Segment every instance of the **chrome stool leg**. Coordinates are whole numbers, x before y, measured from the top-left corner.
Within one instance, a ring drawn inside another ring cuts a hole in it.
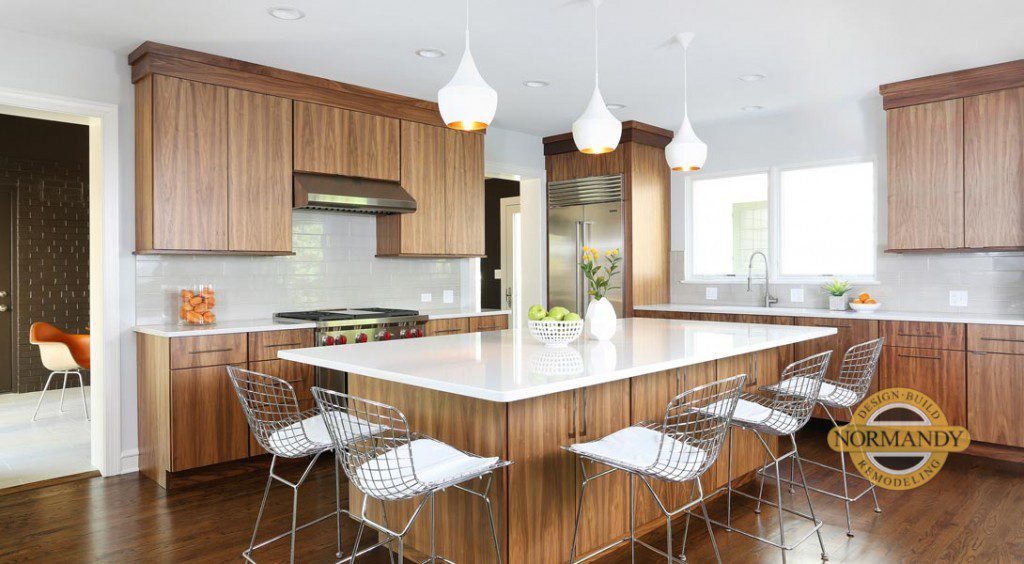
[[[576,554],[579,528],[581,519],[582,511],[586,488],[589,481],[587,478],[583,461],[581,458],[579,461],[581,471],[583,475],[583,479],[580,490],[580,496],[576,513],[573,537],[570,554],[569,562],[572,563],[576,561]]]
[[[635,551],[636,544],[635,539],[635,475],[631,473],[629,476],[629,524],[630,546],[630,562],[635,563],[636,556]]]
[[[51,372],[46,381],[42,390],[40,397],[37,402],[37,405],[33,414],[32,421],[36,421],[37,419],[38,412],[46,392],[54,376],[58,372]]]
[[[879,505],[876,493],[876,488],[875,484],[871,484],[870,489],[874,504],[874,509],[875,513],[881,513],[882,511]],[[851,422],[853,418],[853,412],[851,407],[847,407],[848,414]],[[844,474],[844,480],[847,478]]]
[[[795,461],[794,464],[798,467],[806,500],[808,504],[810,514],[813,521],[817,522],[810,495],[810,492],[807,486],[806,478],[799,453],[794,433],[789,435],[793,446],[794,457]],[[821,556],[823,561],[828,561],[828,556],[819,527],[815,532],[817,536],[821,550]]]
[[[64,401],[68,376],[69,372],[64,370],[63,375],[63,382],[60,399],[59,410],[60,414],[64,412]]]

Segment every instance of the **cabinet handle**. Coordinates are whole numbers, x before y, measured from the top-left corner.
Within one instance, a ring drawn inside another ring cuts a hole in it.
[[[682,393],[682,381],[685,375],[685,369],[680,368],[676,372],[676,398]]]
[[[199,350],[193,351],[189,351],[189,354],[196,355],[201,354],[214,353],[229,352],[233,350],[232,348],[220,348],[222,349]]]
[[[582,436],[586,437],[588,433],[587,428],[587,411],[588,397],[587,388],[583,388],[582,393]]]
[[[747,386],[754,388],[758,387],[758,373],[757,354],[752,352],[749,368],[750,368],[749,372],[751,377],[751,381],[747,383]]]
[[[941,357],[935,356],[920,355],[908,354],[899,353],[898,356],[905,358],[915,358],[933,360],[941,360]]]
[[[268,344],[264,345],[264,348],[287,347],[285,346],[301,346],[302,343],[298,342],[290,342],[292,343],[272,344]]]
[[[568,437],[572,439],[576,438],[577,407],[578,403],[577,400],[577,391],[573,389],[572,396],[572,401],[571,420],[572,424],[571,426],[571,430]]]
[[[905,333],[899,332],[898,336],[906,337],[929,338],[938,338],[938,335],[923,333]]]
[[[982,337],[981,340],[984,341],[1009,342],[1024,343],[1024,339],[1002,338]]]

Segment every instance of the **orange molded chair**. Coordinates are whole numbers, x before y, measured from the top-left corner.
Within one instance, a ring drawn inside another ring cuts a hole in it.
[[[85,395],[84,384],[80,370],[90,368],[90,335],[67,334],[49,323],[37,322],[30,327],[30,343],[39,347],[42,364],[51,372],[45,384],[36,407],[32,420],[35,421],[44,396],[55,374],[63,373],[63,383],[59,411],[63,412],[64,395],[69,374],[77,374],[87,421],[89,417],[88,405]]]

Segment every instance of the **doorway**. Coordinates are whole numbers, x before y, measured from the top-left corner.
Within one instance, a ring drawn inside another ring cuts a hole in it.
[[[89,346],[59,349],[64,335],[51,331],[32,332],[36,322],[48,323],[64,334],[89,336],[90,324],[90,130],[86,125],[29,117],[0,114],[0,490],[93,472],[90,415],[91,399]],[[34,333],[43,346],[31,342]]]
[[[485,183],[485,256],[480,259],[480,307],[486,309],[510,309],[515,314],[516,310],[513,306],[516,297],[513,293],[513,282],[518,265],[513,262],[513,246],[508,234],[512,228],[512,216],[509,207],[512,201],[518,207],[520,192],[520,185],[518,181],[499,178],[486,178]],[[510,321],[515,322],[514,315]]]

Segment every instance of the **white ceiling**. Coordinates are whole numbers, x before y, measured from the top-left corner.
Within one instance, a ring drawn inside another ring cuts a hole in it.
[[[1024,0],[606,0],[601,10],[602,90],[607,102],[628,105],[616,115],[674,129],[681,117],[681,49],[669,42],[678,31],[697,32],[690,49],[691,115],[696,124],[751,116],[740,107],[761,104],[766,112],[780,112],[804,105],[828,104],[877,96],[878,84],[946,71],[1024,58]],[[152,40],[432,100],[456,68],[461,51],[464,2],[460,0],[0,0],[2,27],[112,49],[125,54],[144,40]],[[500,94],[495,126],[542,135],[566,132],[587,102],[592,85],[592,7],[577,0],[473,0],[472,29],[473,53],[482,74]],[[281,5],[298,7],[307,18],[289,22],[269,17],[266,8]],[[443,49],[449,56],[433,60],[416,57],[414,50],[427,47]],[[746,83],[736,77],[753,72],[768,75],[765,81]],[[521,84],[528,79],[551,81],[549,88],[529,89]]]

